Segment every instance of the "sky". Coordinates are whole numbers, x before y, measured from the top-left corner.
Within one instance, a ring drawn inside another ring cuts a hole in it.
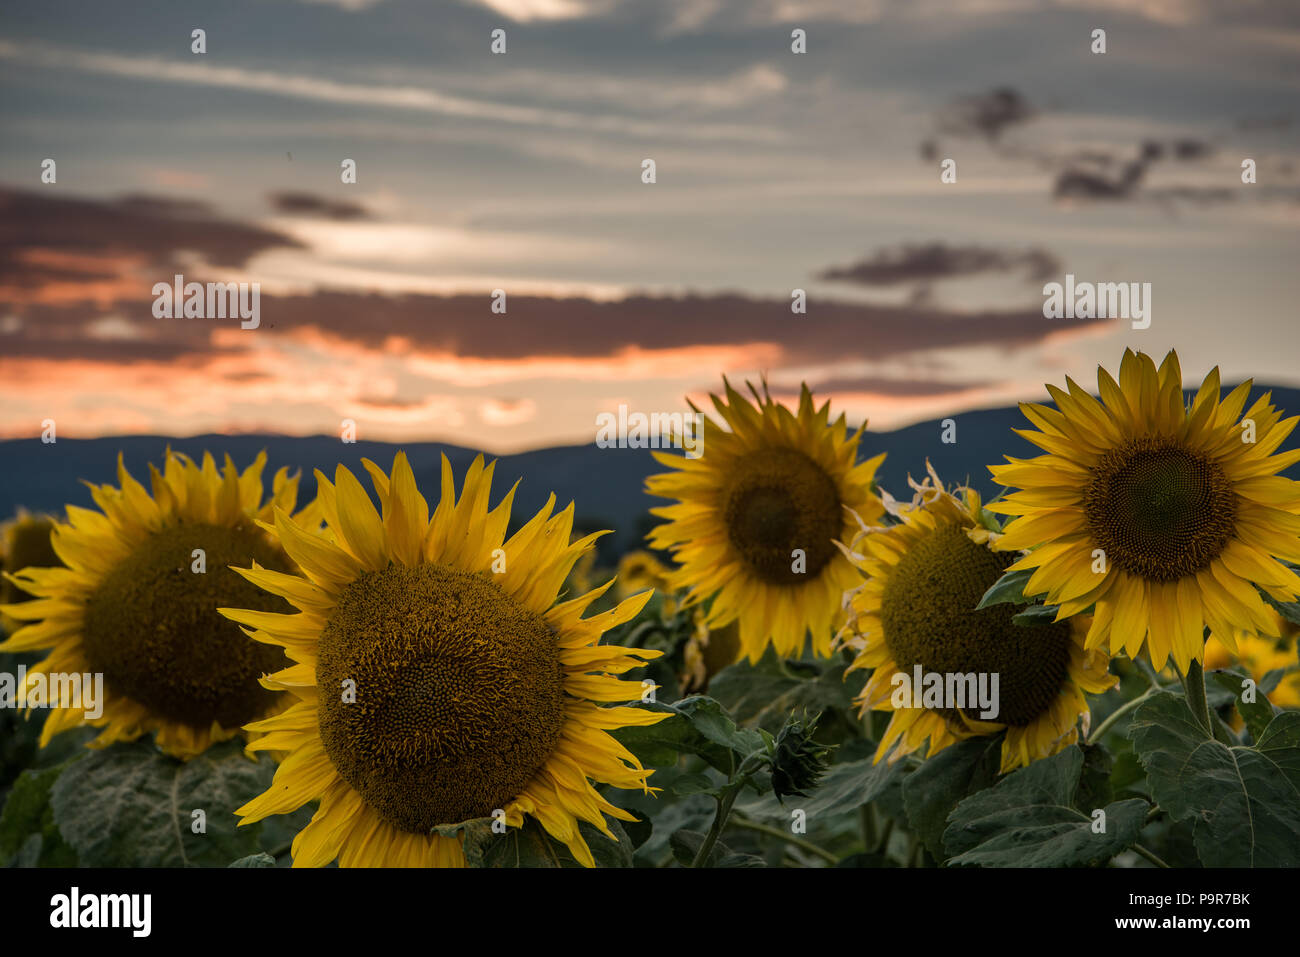
[[[731,381],[766,379],[776,397],[794,396],[802,382],[855,423],[882,429],[1046,396],[1044,383],[1095,382],[1098,363],[1115,370],[1125,347],[1179,355],[1188,387],[1218,364],[1224,380],[1298,385],[1300,5],[1284,0],[860,0],[227,0],[223,1],[5,0],[0,19],[0,438],[34,436],[53,418],[60,437],[225,432],[336,434],[347,419],[366,440],[445,441],[499,453],[593,441],[602,412],[675,412]],[[257,283],[261,311],[256,329],[227,318],[156,318],[154,286],[180,274],[185,281]],[[1045,319],[1045,283],[1150,283],[1150,327],[1138,329],[1126,318]],[[794,289],[806,293],[806,313],[791,312]],[[492,53],[493,31],[504,30],[505,53]],[[1241,181],[1245,159],[1254,160],[1255,183]],[[505,291],[505,313],[492,311],[494,290]]]

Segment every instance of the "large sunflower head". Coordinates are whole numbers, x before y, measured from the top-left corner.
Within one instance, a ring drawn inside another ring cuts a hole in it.
[[[510,538],[505,538],[514,490],[489,509],[493,467],[476,458],[457,499],[451,467],[443,457],[441,495],[431,516],[404,453],[398,453],[390,474],[366,460],[381,507],[377,510],[358,480],[340,465],[333,483],[317,471],[326,536],[307,534],[278,510],[272,528],[303,574],[290,575],[254,564],[243,577],[299,609],[288,614],[251,609],[222,609],[255,639],[283,649],[294,664],[264,680],[267,687],[289,691],[297,701],[288,709],[249,728],[264,733],[249,748],[288,752],[269,790],[237,811],[247,824],[319,799],[319,809],[291,845],[295,866],[321,866],[337,858],[342,866],[464,866],[465,860],[456,826],[492,816],[518,828],[529,814],[588,867],[595,863],[577,824],[583,820],[610,835],[604,815],[634,819],[599,795],[592,782],[644,790],[649,772],[607,732],[620,727],[655,723],[667,714],[598,704],[639,699],[641,684],[614,678],[660,653],[597,643],[604,631],[634,618],[652,594],[646,591],[597,616],[581,616],[612,583],[558,604],[557,594],[576,561],[591,548],[599,533],[570,542],[574,506],[554,515],[555,496]]]
[[[926,741],[931,756],[959,739],[1004,731],[1001,768],[1004,772],[1054,754],[1077,739],[1080,721],[1086,733],[1090,714],[1084,692],[1102,692],[1114,684],[1105,653],[1084,651],[1081,631],[1068,621],[1026,627],[1011,621],[1018,608],[1007,603],[976,609],[983,595],[1003,574],[1012,559],[992,548],[997,532],[987,524],[977,492],[967,489],[946,492],[931,472],[910,503],[898,504],[886,499],[899,524],[863,528],[847,551],[866,579],[847,596],[850,620],[841,634],[842,643],[857,653],[850,670],[869,667],[873,671],[857,701],[863,711],[884,710],[895,712],[876,752],[876,761],[892,751],[891,761],[918,750]]]
[[[856,573],[834,543],[852,535],[851,509],[870,522],[883,512],[872,490],[874,475],[884,455],[856,462],[861,431],[850,434],[843,415],[831,423],[828,402],[818,408],[805,385],[796,412],[753,390],[753,404],[727,384],[725,403],[718,395],[711,399],[726,428],[704,419],[702,454],[696,459],[655,453],[657,461],[678,471],[649,477],[646,488],[650,494],[678,502],[650,510],[667,521],[650,532],[651,545],[671,551],[679,565],[672,575],[673,589],[688,588],[687,604],[711,600],[706,624],[715,628],[737,621],[743,653],[756,662],[770,643],[781,656],[798,656],[810,631],[815,653],[828,655],[843,592],[854,584]]]
[[[0,606],[0,611],[25,623],[0,648],[10,652],[50,649],[46,659],[28,671],[28,686],[43,674],[103,674],[105,700],[99,717],[89,717],[82,701],[51,708],[42,731],[42,746],[56,733],[85,724],[104,728],[91,744],[95,748],[155,731],[158,746],[177,757],[191,758],[213,743],[236,735],[242,725],[282,705],[281,697],[259,686],[260,675],[284,667],[280,652],[252,642],[215,611],[218,604],[248,604],[270,611],[284,608],[283,602],[258,590],[228,568],[254,560],[285,573],[292,567],[287,555],[256,523],[277,508],[288,513],[295,508],[298,480],[282,468],[274,477],[271,498],[263,504],[264,454],[240,474],[228,456],[220,473],[210,453],[201,464],[168,449],[162,472],[151,465],[152,493],[128,473],[119,455],[118,485],[89,486],[98,511],[68,505],[66,523],[55,523],[49,538],[54,552],[66,567],[29,567],[6,578],[36,600]],[[313,510],[305,509],[298,520],[309,521]]]
[[[1277,637],[1277,621],[1255,587],[1284,602],[1300,596],[1300,578],[1282,562],[1300,562],[1300,484],[1276,474],[1300,459],[1300,450],[1274,455],[1300,418],[1283,419],[1266,392],[1243,413],[1251,385],[1245,381],[1221,401],[1218,369],[1207,376],[1190,406],[1184,402],[1178,357],[1171,351],[1158,369],[1150,356],[1127,351],[1122,359],[1118,384],[1103,368],[1098,371],[1099,400],[1067,378],[1068,391],[1047,386],[1058,408],[1023,403],[1022,411],[1040,431],[1019,431],[1047,454],[990,468],[997,482],[1018,489],[989,508],[1011,516],[1001,547],[1034,550],[1011,567],[1034,570],[1024,594],[1043,595],[1068,615],[1096,606],[1087,647],[1108,646],[1134,656],[1145,646],[1157,670],[1171,657],[1181,672],[1203,656],[1205,627],[1231,647],[1238,628]]]

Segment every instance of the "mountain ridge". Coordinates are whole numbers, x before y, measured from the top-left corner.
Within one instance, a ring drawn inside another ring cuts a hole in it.
[[[441,453],[446,453],[459,482],[478,450],[440,442],[343,442],[335,436],[288,436],[260,433],[227,435],[211,434],[182,438],[148,435],[59,440],[47,445],[37,438],[0,440],[0,518],[10,517],[20,506],[34,512],[61,513],[65,504],[93,507],[85,482],[116,484],[116,463],[119,450],[130,473],[144,482],[150,461],[157,463],[168,445],[197,459],[207,449],[219,460],[228,452],[241,470],[264,448],[268,454],[267,479],[282,465],[302,472],[300,502],[308,501],[315,491],[314,467],[331,477],[338,462],[360,475],[362,456],[388,468],[397,449],[405,449],[425,496],[438,494]],[[645,477],[664,470],[645,449],[603,449],[592,444],[555,447],[497,456],[494,502],[518,479],[514,511],[516,525],[543,505],[553,491],[560,509],[573,500],[577,525],[589,531],[608,527],[616,533],[601,541],[603,559],[640,546],[645,533],[656,520],[646,510],[667,502],[644,494]],[[1016,406],[964,412],[886,432],[867,431],[860,446],[860,458],[888,453],[877,475],[879,484],[900,499],[908,496],[907,476],[923,477],[928,459],[945,483],[969,483],[988,497],[997,491],[986,466],[1003,462],[1004,456],[1031,457],[1041,451],[1011,430],[1031,427]],[[1300,389],[1260,386],[1252,391],[1252,398],[1268,390],[1282,410],[1300,411]],[[955,422],[955,443],[942,442],[945,419]],[[1300,430],[1283,443],[1282,450],[1296,448]],[[1300,479],[1300,464],[1283,473]]]

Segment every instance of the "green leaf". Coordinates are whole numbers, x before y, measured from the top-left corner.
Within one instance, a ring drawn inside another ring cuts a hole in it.
[[[1246,676],[1234,671],[1225,669],[1208,672],[1206,676],[1231,695],[1234,706],[1244,721],[1253,740],[1257,741],[1279,710],[1270,703],[1261,684],[1257,684]],[[1253,702],[1247,702],[1242,698],[1248,686],[1248,680],[1254,685]]]
[[[834,815],[850,812],[877,799],[889,789],[901,787],[912,767],[903,760],[891,765],[885,759],[874,765],[870,756],[863,759],[832,765],[811,797],[789,801],[787,806],[782,806],[774,795],[768,795],[738,805],[738,810],[751,819],[776,826],[789,826],[793,809],[803,810],[810,825],[819,824]]]
[[[709,695],[723,705],[738,724],[776,732],[791,714],[805,710],[814,713],[832,710],[847,712],[852,711],[852,700],[865,682],[866,674],[856,670],[845,679],[846,662],[837,661],[824,668],[805,662],[783,662],[770,650],[756,665],[742,661],[724,668],[709,681]]]
[[[1030,569],[1005,572],[985,593],[976,607],[976,610],[983,609],[999,603],[1026,604],[1030,601],[1024,595],[1024,590],[1035,570]]]
[[[653,820],[653,829],[648,838],[637,847],[635,857],[636,865],[642,867],[662,867],[673,861],[669,840],[676,831],[683,829],[694,830],[707,829],[714,818],[717,808],[716,799],[700,794],[670,800],[663,794],[650,799],[636,792],[611,791],[610,798],[621,802],[638,801],[637,809]]]
[[[1078,788],[1075,797],[1075,802],[1078,807],[1090,809],[1103,807],[1111,802],[1114,796],[1110,778],[1114,769],[1114,760],[1109,751],[1099,745],[1082,745],[1084,760]]]
[[[669,842],[675,860],[683,867],[690,867],[707,837],[705,833],[691,830],[678,830],[671,837]],[[762,859],[754,855],[734,852],[719,840],[714,845],[705,864],[706,867],[717,868],[760,867],[767,866]]]
[[[741,759],[756,751],[765,749],[764,739],[755,729],[740,729],[717,700],[703,696],[691,696],[676,703],[675,710],[686,716],[701,735],[708,740],[731,750]]]
[[[705,774],[697,773],[684,773],[674,779],[669,787],[672,792],[679,796],[686,796],[694,794],[716,794],[719,786]]]
[[[276,866],[276,862],[275,858],[264,852],[260,852],[239,859],[229,865],[230,868],[272,868]]]
[[[63,839],[54,823],[50,802],[50,792],[67,765],[46,769],[24,771],[16,780],[0,813],[0,864],[18,856],[24,866],[77,866],[77,854]]]
[[[625,727],[614,732],[614,736],[646,765],[653,767],[672,767],[681,753],[699,755],[714,768],[729,776],[747,755],[765,747],[763,738],[756,730],[739,728],[716,700],[701,696],[693,696],[671,705],[654,705],[649,710],[669,712],[672,716],[653,725]]]
[[[1055,623],[1060,607],[1056,605],[1045,605],[1035,604],[1027,607],[1020,612],[1012,616],[1012,624],[1024,627],[1037,627],[1050,625]]]
[[[526,815],[523,828],[507,827],[505,833],[494,833],[491,828],[491,819],[487,818],[454,827],[463,832],[466,860],[472,868],[573,868],[582,867],[565,845],[553,839],[535,819]],[[632,867],[633,843],[616,820],[607,820],[608,827],[618,840],[612,841],[590,824],[579,822],[579,831],[588,844],[597,867]]]
[[[1214,739],[1190,711],[1183,698],[1166,692],[1154,696],[1136,710],[1129,734],[1149,777],[1153,796],[1174,821],[1194,821],[1195,844],[1202,863],[1209,867],[1292,867],[1300,865],[1300,712],[1284,712],[1272,718],[1253,747],[1228,745]]]
[[[943,839],[951,864],[1014,867],[1055,867],[1102,864],[1137,840],[1144,824],[1148,804],[1138,798],[1108,804],[1104,809],[1104,832],[1095,833],[1093,814],[1075,809],[1074,800],[1085,758],[1080,748],[1072,745],[1052,757],[1038,760],[1006,776],[991,788],[963,799],[953,811]]]
[[[245,756],[239,743],[234,740],[214,747],[185,763],[163,754],[150,743],[139,741],[92,752],[69,766],[54,784],[51,801],[55,821],[65,840],[76,850],[82,866],[223,866],[259,851],[259,825],[237,827],[236,809],[268,788],[276,765],[267,757],[254,761]],[[193,810],[204,811],[206,833],[193,833]]]
[[[837,868],[868,868],[897,867],[897,863],[884,854],[872,852],[873,853],[858,853],[852,854],[842,859],[833,866]]]
[[[653,834],[653,822],[650,817],[635,810],[628,811],[635,816],[637,820],[621,822],[623,830],[629,837],[633,851],[642,847]]]
[[[924,761],[903,781],[902,790],[905,810],[911,827],[934,858],[941,861],[945,858],[943,840],[949,814],[964,797],[991,785],[996,780],[1001,762],[1002,735],[991,737],[979,737],[957,742]]]

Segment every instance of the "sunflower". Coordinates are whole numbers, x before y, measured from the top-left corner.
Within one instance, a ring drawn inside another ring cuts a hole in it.
[[[227,566],[252,560],[286,573],[292,567],[286,555],[253,521],[295,507],[298,480],[282,468],[274,477],[272,498],[262,505],[264,452],[241,475],[227,455],[220,474],[210,453],[200,465],[168,449],[162,473],[151,464],[152,494],[128,473],[119,454],[117,474],[120,487],[90,485],[97,511],[68,505],[66,523],[54,523],[50,538],[53,551],[66,567],[29,567],[5,578],[35,600],[0,605],[0,612],[26,623],[0,646],[0,651],[17,652],[51,649],[45,660],[27,671],[29,684],[39,674],[88,673],[104,675],[103,714],[89,719],[83,707],[51,707],[41,734],[42,747],[58,732],[87,724],[104,729],[90,744],[96,748],[153,732],[161,749],[185,759],[239,733],[240,726],[285,703],[258,684],[260,675],[284,667],[279,651],[253,643],[215,611],[217,605],[239,603],[269,611],[288,607],[248,584]],[[310,508],[298,516],[309,521]]]
[[[1071,621],[1024,627],[1011,621],[1017,607],[1007,602],[976,610],[983,595],[1002,575],[1012,559],[992,547],[998,536],[973,489],[945,491],[932,470],[910,503],[900,504],[885,496],[886,507],[900,522],[886,527],[863,527],[847,551],[867,580],[846,596],[850,616],[839,641],[857,654],[848,670],[874,669],[857,701],[863,715],[872,709],[895,712],[875,754],[876,762],[893,750],[891,761],[918,750],[928,740],[930,757],[960,739],[1006,731],[1000,755],[1003,773],[1060,751],[1089,729],[1090,713],[1084,692],[1101,693],[1115,684],[1105,653],[1083,649],[1083,632]],[[952,675],[954,696],[960,685],[961,697],[933,701],[925,696],[926,675],[942,675],[945,689]],[[989,691],[996,674],[996,715],[989,715],[970,698],[983,679]],[[923,678],[921,687],[913,687],[918,668]]]
[[[726,384],[726,401],[712,395],[713,404],[730,431],[704,419],[702,454],[696,459],[655,452],[656,460],[679,471],[649,477],[645,488],[650,495],[677,500],[677,504],[651,509],[652,514],[668,520],[649,533],[652,546],[671,551],[679,566],[670,576],[673,590],[688,588],[687,606],[712,599],[705,622],[712,629],[737,621],[741,652],[757,663],[769,643],[784,657],[798,656],[810,631],[814,653],[828,656],[843,593],[856,582],[856,572],[834,543],[852,534],[851,508],[869,522],[883,513],[872,491],[874,475],[885,454],[856,463],[861,430],[849,435],[843,414],[831,424],[828,402],[816,409],[807,386],[802,387],[797,413],[754,391],[755,405]]]
[[[584,820],[611,837],[604,815],[630,821],[634,817],[606,801],[590,782],[645,790],[649,772],[606,731],[626,726],[653,724],[667,715],[638,708],[599,706],[640,698],[641,684],[612,678],[658,656],[658,652],[597,644],[603,632],[635,617],[651,595],[644,592],[597,616],[581,617],[613,582],[557,605],[557,593],[572,568],[602,532],[570,542],[574,506],[554,515],[555,498],[506,540],[514,489],[489,511],[493,465],[474,460],[457,500],[451,466],[443,456],[441,497],[431,517],[404,453],[397,454],[390,474],[364,459],[382,506],[379,512],[353,473],[340,465],[333,482],[316,473],[328,535],[306,534],[279,510],[272,527],[303,573],[293,576],[255,565],[241,575],[300,609],[295,615],[226,608],[221,611],[259,641],[281,647],[295,664],[263,680],[267,687],[289,691],[297,700],[285,712],[250,725],[263,734],[249,748],[288,751],[269,790],[237,810],[246,824],[320,800],[317,812],[291,844],[295,866],[322,866],[337,858],[342,866],[465,866],[458,826],[490,816],[518,828],[529,814],[588,867],[595,863],[577,823]]]
[[[1261,683],[1269,672],[1279,669],[1286,670],[1278,685],[1267,696],[1270,702],[1282,708],[1300,708],[1300,667],[1297,662],[1297,641],[1300,637],[1300,626],[1275,613],[1280,638],[1265,638],[1239,629],[1235,635],[1235,652],[1231,651],[1215,636],[1207,642],[1204,664],[1206,670],[1232,667],[1237,662],[1257,683]]]
[[[1154,667],[1161,670],[1171,655],[1180,673],[1203,656],[1205,626],[1231,649],[1238,628],[1278,637],[1277,621],[1255,587],[1282,602],[1300,596],[1300,578],[1281,561],[1300,561],[1300,484],[1276,474],[1300,459],[1300,450],[1273,455],[1300,418],[1284,419],[1265,393],[1241,416],[1252,382],[1243,382],[1221,401],[1218,368],[1207,376],[1189,407],[1184,402],[1178,357],[1171,351],[1158,369],[1148,355],[1127,351],[1122,360],[1118,384],[1103,368],[1098,371],[1099,401],[1067,378],[1068,392],[1047,386],[1058,408],[1022,403],[1023,412],[1041,431],[1017,431],[1048,454],[990,468],[998,483],[1019,489],[989,508],[1013,517],[999,546],[1034,550],[1011,568],[1035,569],[1024,590],[1026,596],[1044,595],[1067,616],[1096,607],[1086,646],[1105,645],[1134,657],[1145,644]]]
[[[41,567],[53,567],[61,564],[50,543],[50,537],[54,524],[54,518],[43,515],[33,515],[20,508],[18,514],[11,520],[0,525],[0,569],[19,570],[30,566]],[[0,579],[0,603],[15,603],[28,601],[35,597],[20,589],[12,580]],[[0,613],[0,629],[11,631],[20,626],[20,622]]]

